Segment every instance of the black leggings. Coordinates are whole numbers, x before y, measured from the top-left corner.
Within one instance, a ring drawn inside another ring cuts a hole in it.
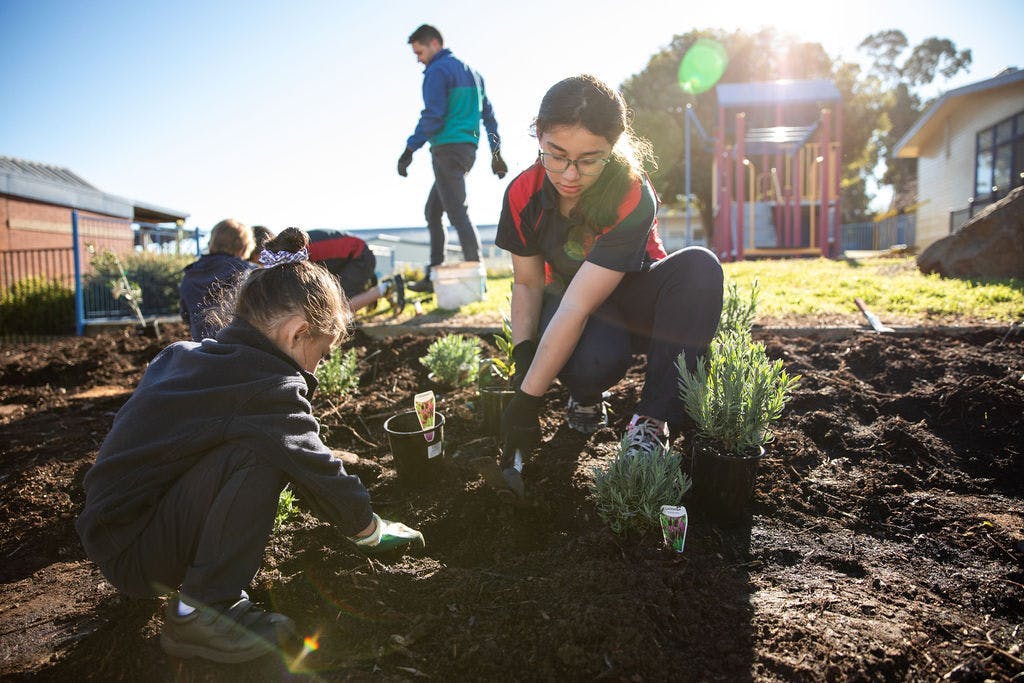
[[[623,378],[631,363],[633,353],[645,353],[647,357],[645,383],[635,412],[677,425],[682,420],[682,406],[678,394],[678,371],[675,364],[680,353],[685,351],[687,367],[696,369],[696,358],[705,353],[717,329],[722,307],[723,289],[723,271],[715,255],[704,247],[689,247],[673,253],[642,273],[628,273],[609,297],[589,318],[573,353],[559,374],[559,378],[575,400],[584,405],[598,403],[602,393]],[[540,328],[546,328],[560,304],[561,296],[545,295]]]

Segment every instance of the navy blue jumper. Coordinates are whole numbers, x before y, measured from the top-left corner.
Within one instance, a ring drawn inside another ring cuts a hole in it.
[[[87,502],[75,525],[87,553],[117,589],[134,597],[153,597],[179,588],[184,595],[208,603],[237,598],[258,570],[272,527],[280,491],[290,481],[302,501],[319,517],[334,524],[345,534],[352,537],[369,525],[373,516],[367,491],[358,477],[349,475],[321,439],[310,401],[318,381],[254,327],[237,318],[212,340],[172,343],[153,359],[132,396],[119,411],[84,482]]]

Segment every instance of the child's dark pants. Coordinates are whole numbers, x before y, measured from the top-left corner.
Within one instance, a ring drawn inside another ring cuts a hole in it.
[[[101,568],[117,589],[133,597],[153,597],[179,589],[191,601],[210,603],[236,599],[253,578],[261,562],[276,514],[278,498],[284,484],[279,470],[268,466],[250,451],[240,448],[227,457],[206,457],[186,472],[165,494],[146,528],[127,550]]]

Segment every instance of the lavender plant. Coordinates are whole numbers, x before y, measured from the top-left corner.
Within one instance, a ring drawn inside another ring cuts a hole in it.
[[[426,355],[419,359],[420,363],[430,370],[435,381],[453,387],[468,386],[475,382],[479,371],[480,357],[479,340],[474,337],[457,334],[448,334],[437,339],[429,346]]]
[[[681,471],[681,455],[671,449],[655,449],[650,456],[637,457],[623,439],[614,460],[605,468],[592,468],[592,480],[589,486],[590,497],[594,500],[599,517],[617,534],[635,533],[640,535],[659,528],[660,523],[659,514],[662,505],[678,505],[691,486],[690,478]]]
[[[336,397],[351,393],[357,389],[359,381],[359,375],[357,369],[357,355],[355,349],[351,349],[343,353],[336,351],[332,353],[330,357],[319,365],[315,373],[320,391]]]
[[[801,378],[786,373],[781,360],[769,361],[763,344],[752,340],[749,331],[725,330],[716,335],[705,358],[699,359],[694,372],[688,371],[684,352],[677,361],[680,397],[685,410],[696,424],[698,437],[703,441],[717,444],[724,452],[739,456],[746,455],[774,439],[770,426],[778,420],[789,394]]]

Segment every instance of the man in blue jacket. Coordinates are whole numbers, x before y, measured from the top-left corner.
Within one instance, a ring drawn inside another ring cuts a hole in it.
[[[492,155],[490,168],[501,180],[509,169],[500,154],[500,139],[492,107],[486,94],[482,77],[443,46],[443,38],[435,27],[424,24],[415,30],[408,40],[419,62],[425,65],[423,87],[424,108],[414,132],[408,139],[397,166],[399,175],[405,177],[414,152],[429,141],[435,180],[426,201],[425,214],[430,234],[430,261],[425,279],[407,284],[408,289],[419,292],[434,291],[429,271],[444,262],[447,243],[447,232],[442,222],[442,215],[447,212],[450,223],[456,228],[465,261],[480,261],[480,238],[467,213],[465,178],[474,164],[482,119]]]

